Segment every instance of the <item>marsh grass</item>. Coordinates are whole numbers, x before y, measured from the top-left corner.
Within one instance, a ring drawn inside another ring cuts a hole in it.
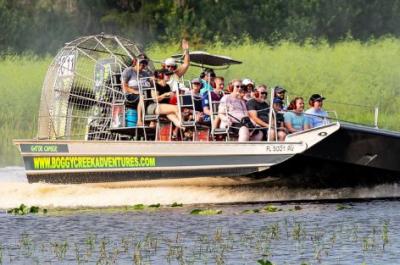
[[[272,215],[265,210],[253,218],[262,218],[263,221],[256,226],[251,226],[232,231],[232,227],[221,225],[218,220],[226,215],[236,216],[243,211],[225,213],[220,216],[203,216],[191,217],[199,220],[203,218],[210,224],[208,228],[189,233],[185,231],[159,231],[156,226],[145,232],[139,223],[137,232],[125,231],[119,236],[99,232],[95,233],[90,231],[80,236],[63,235],[56,237],[51,235],[37,234],[32,230],[16,236],[18,244],[14,245],[7,242],[0,243],[0,258],[4,263],[39,264],[47,263],[56,264],[188,264],[229,264],[233,261],[243,264],[316,264],[335,263],[335,256],[339,254],[342,246],[350,247],[358,261],[360,257],[364,260],[354,264],[369,263],[371,256],[383,256],[392,243],[390,239],[391,228],[389,220],[382,220],[370,226],[361,223],[345,222],[332,223],[327,227],[308,223],[305,219],[300,220],[295,216],[303,212],[298,212],[291,216],[287,215],[292,206],[282,205],[283,211],[277,211]],[[297,257],[295,262],[277,262],[275,257],[280,257],[283,253],[288,253],[288,258]],[[189,217],[189,212],[167,206],[161,206],[173,211],[181,212]],[[337,264],[343,264],[338,259]],[[336,206],[332,205],[333,212]],[[242,256],[237,256],[240,251]],[[247,219],[251,216],[243,216]],[[137,214],[132,211],[133,216]]]
[[[287,89],[289,98],[297,96],[303,96],[307,102],[310,95],[314,93],[319,93],[326,97],[325,108],[329,110],[336,111],[340,119],[372,125],[374,120],[374,106],[379,107],[379,127],[395,130],[399,130],[400,113],[398,109],[400,102],[400,39],[392,38],[384,38],[363,43],[353,40],[347,40],[331,45],[325,42],[298,44],[292,42],[284,41],[274,46],[270,46],[266,43],[246,41],[236,45],[225,46],[219,42],[203,48],[211,53],[222,54],[243,61],[243,65],[233,66],[229,69],[217,71],[217,75],[225,76],[226,83],[234,78],[250,78],[255,80],[257,84],[264,83],[270,86],[281,85]],[[32,56],[7,57],[0,60],[0,131],[0,165],[20,165],[22,162],[11,139],[32,138],[36,133],[36,124],[42,83],[51,58],[39,58]],[[147,49],[149,55],[154,59],[163,59],[180,51],[177,44],[164,45],[154,44]],[[200,69],[192,66],[187,75],[188,79],[198,76]]]

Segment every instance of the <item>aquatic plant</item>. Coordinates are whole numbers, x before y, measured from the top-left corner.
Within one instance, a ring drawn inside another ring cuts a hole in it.
[[[69,246],[67,241],[62,241],[64,242],[55,242],[51,243],[53,250],[53,251],[55,255],[59,261],[63,261],[64,259]]]
[[[387,220],[385,220],[382,227],[382,249],[385,250],[385,246],[389,243],[389,230],[388,225],[389,227],[389,221]]]
[[[195,215],[214,215],[221,214],[222,212],[222,210],[214,209],[193,209],[190,213],[190,214]]]
[[[260,259],[256,261],[261,265],[273,265],[273,263],[268,260],[267,260]]]
[[[184,204],[175,202],[173,203],[172,203],[170,207],[183,207],[183,205]]]
[[[8,215],[9,214],[20,215],[32,214],[36,214],[40,212],[40,208],[37,206],[33,206],[29,207],[24,204],[22,204],[18,207],[7,210]],[[45,214],[47,213],[47,209],[42,209],[42,213]]]
[[[268,205],[264,207],[264,210],[271,213],[281,211],[283,210],[279,208],[276,206],[272,205]]]
[[[260,213],[260,209],[245,209],[247,210],[243,210],[242,213],[245,214],[249,214]]]
[[[341,210],[351,209],[351,206],[342,204],[338,204],[336,207],[336,211],[337,209],[338,211]]]
[[[133,205],[132,208],[134,210],[144,210],[145,209],[145,205],[143,204],[135,204],[137,205]]]

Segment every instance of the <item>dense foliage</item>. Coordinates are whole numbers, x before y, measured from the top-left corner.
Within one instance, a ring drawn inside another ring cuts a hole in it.
[[[102,32],[118,34],[142,43],[175,41],[183,37],[189,38],[192,44],[199,46],[209,42],[220,41],[224,43],[234,43],[246,38],[274,43],[283,39],[299,42],[309,39],[327,39],[330,43],[350,37],[363,41],[389,34],[395,36],[400,36],[400,0],[263,0],[153,0],[18,0],[0,0],[0,53],[19,53],[30,51],[38,54],[53,53],[67,41],[82,35],[96,34]]]

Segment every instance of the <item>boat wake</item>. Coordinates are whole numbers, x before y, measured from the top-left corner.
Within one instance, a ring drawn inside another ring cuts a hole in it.
[[[161,180],[133,182],[82,184],[55,184],[39,183],[29,184],[24,173],[24,169],[19,167],[0,168],[0,208],[4,209],[19,206],[21,203],[44,207],[65,207],[69,208],[82,207],[98,207],[121,206],[139,204],[152,204],[159,203],[165,205],[176,202],[185,204],[208,203],[228,203],[251,202],[306,200],[377,198],[400,197],[400,187],[396,184],[383,184],[372,187],[332,188],[316,189],[277,187],[269,185],[271,178],[266,178],[257,180],[246,178],[226,178],[218,177],[212,178]]]

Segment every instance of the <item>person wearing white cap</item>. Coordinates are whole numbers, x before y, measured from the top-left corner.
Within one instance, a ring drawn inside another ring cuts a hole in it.
[[[243,85],[247,87],[247,92],[244,98],[244,100],[248,101],[252,98],[254,97],[254,92],[255,84],[253,80],[245,78],[247,79],[243,79],[242,84]]]
[[[172,91],[177,91],[179,87],[179,80],[187,71],[189,67],[190,63],[189,47],[189,43],[186,39],[182,39],[182,46],[184,57],[183,63],[178,67],[176,60],[173,58],[168,58],[164,61],[163,66],[174,73],[174,74],[171,78],[168,84],[171,86]]]

